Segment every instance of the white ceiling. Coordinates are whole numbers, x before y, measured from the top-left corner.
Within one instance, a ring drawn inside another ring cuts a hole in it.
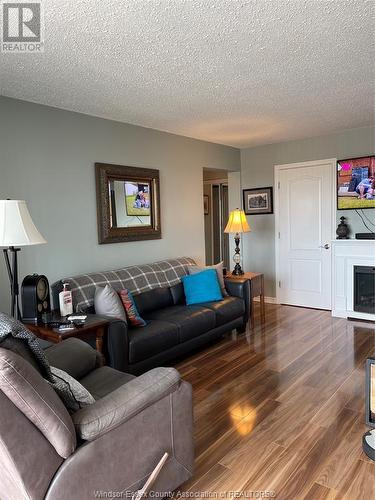
[[[242,147],[320,135],[343,129],[371,125],[374,115],[374,0],[80,0],[45,0],[45,52],[41,54],[0,54],[0,88],[3,95],[18,98],[219,143]]]

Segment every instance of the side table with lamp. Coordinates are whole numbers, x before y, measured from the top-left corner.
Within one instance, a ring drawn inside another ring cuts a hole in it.
[[[264,276],[262,273],[244,272],[241,267],[240,242],[240,234],[251,231],[250,227],[247,221],[244,211],[239,209],[236,209],[230,212],[229,219],[224,231],[226,233],[235,233],[235,252],[233,258],[235,265],[234,270],[225,277],[228,279],[246,279],[250,281],[250,315],[251,327],[254,328],[254,297],[260,296],[261,318],[262,325],[265,321],[264,283]]]

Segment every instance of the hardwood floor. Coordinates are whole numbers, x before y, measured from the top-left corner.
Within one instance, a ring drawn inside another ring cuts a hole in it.
[[[367,429],[364,423],[364,362],[367,357],[375,355],[375,325],[332,318],[330,312],[285,306],[267,305],[265,326],[261,326],[258,317],[254,331],[228,337],[176,365],[185,380],[192,384],[194,391],[196,466],[194,478],[179,489],[197,497],[204,497],[231,498],[237,490],[246,498],[258,498],[252,492],[267,491],[278,499],[375,499],[375,464],[361,452],[361,437]]]

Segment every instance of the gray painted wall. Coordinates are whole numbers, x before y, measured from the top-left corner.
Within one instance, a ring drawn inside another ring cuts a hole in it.
[[[374,154],[375,148],[375,127],[370,127],[361,128],[348,130],[331,135],[268,145],[245,149],[241,150],[241,181],[242,189],[257,187],[264,187],[273,185],[274,179],[274,165],[331,158],[336,158],[340,159]],[[243,254],[245,270],[265,272],[265,292],[267,296],[275,297],[275,265],[274,232],[274,215],[256,215],[247,218],[253,232],[243,235]],[[341,215],[347,217],[353,233],[367,231],[354,211],[342,211],[337,213],[337,221]],[[375,222],[375,210],[365,210],[366,215]]]
[[[131,264],[152,262],[159,259],[185,255],[193,256],[204,263],[203,180],[203,167],[240,170],[240,152],[236,149],[148,129],[16,100],[0,97],[0,198],[25,199],[37,228],[48,241],[47,245],[24,248],[21,253],[20,277],[32,272],[45,273],[51,282],[65,276],[98,270],[111,269]],[[161,193],[162,239],[143,242],[98,245],[94,162],[110,163],[160,169]],[[0,310],[8,310],[8,283],[4,263],[0,261]]]

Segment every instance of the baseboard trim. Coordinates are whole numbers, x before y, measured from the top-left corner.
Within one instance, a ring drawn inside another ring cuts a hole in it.
[[[348,314],[347,313],[346,311],[338,310],[332,310],[331,314],[333,318],[334,317],[343,318],[347,319]]]
[[[265,299],[265,303],[273,304],[277,304],[277,302],[276,297],[269,297],[265,296],[264,299]],[[254,302],[260,302],[260,297],[255,297],[254,300]]]

